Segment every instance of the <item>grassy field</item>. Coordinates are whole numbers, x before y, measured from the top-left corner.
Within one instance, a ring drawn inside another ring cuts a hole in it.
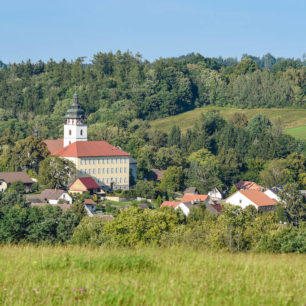
[[[306,126],[306,109],[280,109],[276,108],[266,109],[241,109],[225,107],[213,107],[209,106],[195,109],[178,115],[151,121],[151,125],[156,128],[160,129],[166,132],[170,131],[172,126],[176,125],[180,127],[182,131],[193,127],[195,121],[200,118],[201,114],[204,114],[209,111],[216,110],[220,112],[220,115],[226,119],[229,119],[236,112],[240,112],[245,114],[249,118],[253,117],[255,114],[260,113],[269,117],[272,122],[275,122],[279,117],[282,121],[285,129],[303,126]]]
[[[71,247],[31,247],[3,246],[0,250],[0,303],[10,305],[74,305],[78,304],[95,305],[305,305],[306,299],[305,284],[306,280],[305,265],[306,255],[277,255],[212,253],[204,251],[197,251],[180,248],[164,249],[114,250]]]
[[[301,126],[293,128],[287,129],[286,132],[287,133],[294,137],[299,139],[303,139],[306,140],[306,125],[302,126]]]

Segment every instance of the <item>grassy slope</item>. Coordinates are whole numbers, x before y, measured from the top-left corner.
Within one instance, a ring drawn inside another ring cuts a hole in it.
[[[302,126],[301,126],[293,128],[287,129],[286,132],[287,133],[299,139],[303,139],[306,140],[306,125]]]
[[[236,112],[240,112],[245,113],[248,118],[250,118],[256,114],[260,113],[269,117],[272,122],[281,117],[285,129],[302,126],[306,125],[306,109],[242,109],[223,107],[213,107],[209,106],[209,107],[198,108],[194,110],[177,115],[152,121],[151,124],[154,127],[162,130],[168,132],[174,124],[180,126],[181,130],[184,131],[188,128],[192,128],[194,124],[195,120],[199,119],[202,113],[206,113],[208,111],[215,110],[219,111],[221,115],[226,119],[228,119]]]
[[[72,305],[76,304],[97,305],[245,305],[303,305],[306,300],[304,287],[306,279],[305,272],[306,255],[282,255],[214,253],[190,250],[181,248],[165,249],[113,250],[101,249],[62,247],[28,247],[5,246],[0,248],[0,304],[47,305]]]

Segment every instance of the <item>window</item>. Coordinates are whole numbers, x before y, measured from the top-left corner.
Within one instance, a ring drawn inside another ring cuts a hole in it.
[[[98,159],[98,164],[100,164],[100,159]]]
[[[95,164],[95,160],[94,159],[92,160],[93,164]]]
[[[117,168],[115,168],[115,173],[117,173]]]
[[[88,162],[89,166],[91,164],[91,160],[89,158]]]
[[[105,168],[102,168],[102,172],[104,175],[105,171]]]
[[[81,168],[80,172],[81,176],[83,174],[83,170]]]
[[[124,178],[124,182],[126,183],[127,182],[127,178]]]
[[[120,166],[120,173],[122,173],[122,168]]]
[[[88,174],[91,174],[91,169],[89,169],[88,172]]]
[[[98,168],[98,174],[100,174],[100,168]]]
[[[120,176],[120,183],[122,183],[122,178]]]
[[[127,172],[127,168],[125,166],[124,171],[125,174]]]
[[[111,168],[111,173],[113,173],[113,168]]]
[[[85,168],[84,173],[87,174],[87,169],[86,170]]]
[[[109,172],[109,168],[107,168],[107,175]]]
[[[240,205],[242,202],[241,198],[239,201]]]
[[[112,165],[114,160],[112,159],[111,159],[111,163]]]
[[[83,130],[81,128],[80,133],[81,137],[83,134]]]
[[[92,169],[92,173],[95,174],[95,169]]]
[[[109,159],[107,159],[107,164],[109,164]]]
[[[73,134],[72,133],[70,129],[69,131],[69,135]]]
[[[122,158],[120,158],[120,165],[122,162]]]

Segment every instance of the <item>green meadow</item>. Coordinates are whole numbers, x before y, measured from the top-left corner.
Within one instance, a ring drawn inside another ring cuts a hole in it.
[[[306,140],[306,125],[302,126],[296,127],[295,128],[291,128],[286,130],[286,133],[296,138]]]
[[[296,254],[276,255],[270,254],[220,253],[182,248],[144,248],[132,250],[96,248],[64,247],[2,246],[0,250],[0,303],[6,305],[166,305],[305,305],[306,299],[306,293],[305,289],[306,279],[305,266],[306,256]]]
[[[206,113],[209,111],[218,111],[220,115],[226,119],[230,119],[235,112],[244,113],[247,117],[249,119],[258,113],[265,115],[270,119],[273,123],[280,120],[282,124],[284,129],[288,129],[293,128],[300,127],[304,126],[304,129],[306,129],[306,109],[281,108],[257,109],[242,109],[227,107],[219,107],[208,106],[199,108],[174,116],[158,119],[151,122],[152,127],[160,129],[168,133],[171,130],[172,126],[176,125],[180,127],[182,131],[186,131],[188,128],[192,128],[196,120],[200,119],[201,115]]]

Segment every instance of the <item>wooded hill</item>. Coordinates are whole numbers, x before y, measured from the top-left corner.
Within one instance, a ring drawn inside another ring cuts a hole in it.
[[[235,59],[207,58],[199,54],[191,54],[177,58],[160,59],[151,63],[142,59],[141,55],[118,51],[117,53],[98,53],[94,55],[91,64],[85,64],[83,57],[71,62],[64,60],[56,62],[51,59],[46,63],[40,61],[36,63],[27,62],[5,65],[0,70],[0,120],[5,121],[0,124],[0,136],[13,130],[19,140],[33,133],[33,129],[37,128],[43,137],[61,137],[62,116],[71,103],[72,96],[75,91],[79,92],[81,105],[89,116],[89,125],[97,123],[124,128],[134,119],[150,120],[170,116],[207,105],[220,107],[231,106],[242,108],[305,107],[306,103],[306,61],[280,58],[274,58],[270,53],[260,58],[244,54],[240,62]]]

